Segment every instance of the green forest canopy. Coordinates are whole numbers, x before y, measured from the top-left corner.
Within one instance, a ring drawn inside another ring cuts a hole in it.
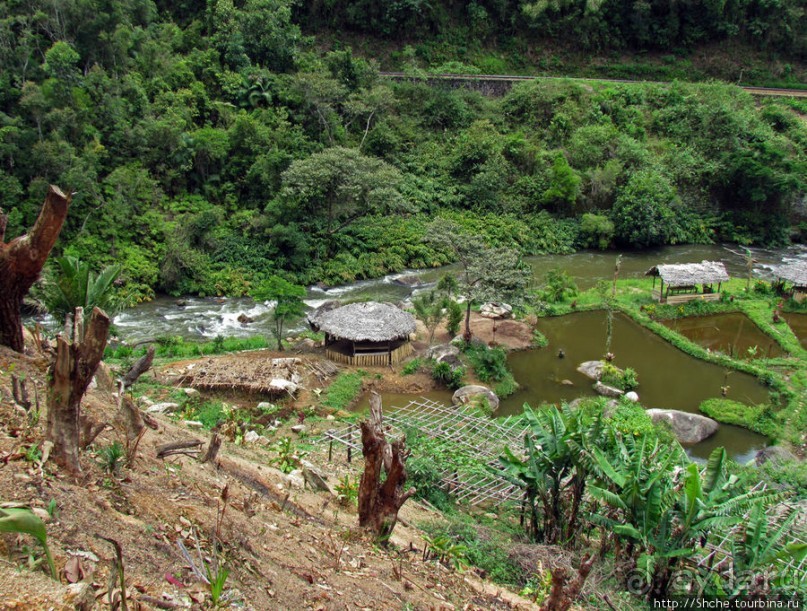
[[[320,52],[312,38],[302,35],[319,27],[441,33],[460,16],[441,3],[343,3],[324,15],[322,5],[273,0],[195,2],[67,0],[10,1],[0,4],[0,189],[11,238],[33,222],[48,183],[76,191],[60,251],[98,266],[120,261],[127,299],[147,299],[155,292],[245,295],[253,282],[277,273],[297,282],[339,283],[412,267],[434,266],[451,260],[449,249],[423,241],[430,220],[442,216],[485,238],[491,246],[512,246],[525,253],[564,252],[588,245],[644,246],[722,240],[784,244],[807,189],[807,124],[798,103],[756,101],[736,87],[723,84],[616,84],[542,80],[520,84],[502,98],[486,98],[475,92],[436,87],[416,78],[397,82],[380,78],[375,65],[344,49]],[[777,2],[652,4],[634,18],[622,3],[472,3],[462,6],[490,39],[576,36],[561,24],[575,22],[598,47],[645,49],[738,38],[759,49],[773,49],[799,62],[805,52],[804,12],[795,0]]]

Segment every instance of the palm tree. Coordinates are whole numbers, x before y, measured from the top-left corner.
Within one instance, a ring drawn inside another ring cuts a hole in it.
[[[60,322],[64,321],[68,315],[72,315],[76,307],[82,307],[84,311],[85,321],[89,318],[94,307],[98,307],[112,314],[120,305],[112,286],[121,272],[121,267],[117,265],[106,266],[97,276],[90,270],[89,264],[71,256],[55,258],[56,270],[44,283],[44,303],[49,313]]]

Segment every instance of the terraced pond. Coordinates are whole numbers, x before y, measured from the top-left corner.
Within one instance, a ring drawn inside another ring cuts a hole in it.
[[[775,340],[761,331],[747,316],[741,313],[721,314],[683,318],[669,321],[662,321],[665,325],[705,348],[743,359],[776,357],[786,354]],[[807,322],[805,322],[805,331],[807,331]]]
[[[615,314],[611,350],[616,355],[615,364],[622,368],[631,367],[637,371],[640,385],[637,391],[643,406],[699,413],[698,406],[704,399],[721,396],[723,386],[728,386],[727,397],[750,405],[768,401],[768,391],[757,379],[747,374],[727,370],[715,364],[707,363],[686,354],[623,315]],[[524,402],[533,405],[570,401],[582,395],[594,395],[591,381],[575,369],[583,361],[599,359],[605,351],[606,329],[606,314],[602,312],[584,312],[566,316],[541,319],[537,325],[549,341],[549,347],[510,354],[509,363],[522,389],[502,402],[498,415],[520,412]],[[750,459],[767,441],[764,437],[738,427],[723,425],[713,438],[690,448],[692,456],[705,458],[714,446],[723,445],[736,460]],[[564,359],[557,356],[561,348],[565,354]]]

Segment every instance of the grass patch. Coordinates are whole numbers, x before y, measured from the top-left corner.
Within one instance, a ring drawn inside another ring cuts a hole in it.
[[[210,430],[226,418],[226,416],[223,405],[220,401],[209,401],[202,404],[192,412],[194,419],[202,423],[205,429]]]
[[[340,373],[332,382],[325,392],[325,396],[321,405],[339,410],[347,409],[355,400],[361,391],[363,378],[368,374],[364,370],[360,370],[350,373]]]
[[[751,406],[732,400],[720,398],[706,399],[699,407],[701,412],[719,422],[743,427],[768,436],[775,429],[775,425],[768,420],[768,406],[763,405]]]
[[[179,336],[174,337],[162,337],[155,340],[156,345],[155,356],[163,358],[187,358],[232,352],[263,349],[269,347],[268,339],[263,336],[256,336],[247,338],[227,337],[220,336],[210,341],[203,342],[187,341]],[[136,359],[146,354],[147,349],[145,345],[134,348],[127,345],[107,346],[104,355],[104,361],[126,361]]]
[[[401,371],[402,375],[412,375],[418,372],[425,362],[421,357],[415,357],[405,364]]]
[[[529,576],[523,574],[518,564],[510,558],[509,551],[514,538],[521,535],[517,530],[508,531],[506,520],[491,520],[489,524],[478,524],[473,517],[459,513],[447,516],[447,522],[423,524],[422,528],[432,537],[447,537],[453,544],[463,546],[465,559],[470,564],[484,570],[492,581],[501,584],[515,586],[524,586]]]

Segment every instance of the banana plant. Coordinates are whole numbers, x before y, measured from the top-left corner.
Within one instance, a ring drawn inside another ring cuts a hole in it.
[[[507,479],[523,488],[530,515],[530,534],[534,540],[552,544],[570,542],[574,537],[579,525],[579,515],[592,465],[588,448],[602,437],[604,427],[601,412],[590,412],[583,409],[573,410],[566,405],[559,409],[555,406],[535,412],[525,404],[524,416],[529,428],[524,440],[524,457],[517,456],[509,447],[499,459]]]
[[[774,578],[769,584],[764,582],[753,585],[757,590],[775,588],[787,595],[803,592],[807,583],[807,575],[802,571],[791,569],[799,566],[807,557],[807,543],[789,540],[793,535],[793,527],[800,517],[797,509],[791,508],[776,522],[762,504],[756,504],[741,525],[739,536],[734,539],[730,557],[732,562],[732,571],[734,575],[764,574],[767,569],[773,569]],[[769,595],[768,591],[747,592],[739,589],[749,584],[735,582],[735,588],[727,594],[747,594]]]
[[[0,508],[0,532],[4,532],[22,534],[29,534],[35,537],[39,541],[43,548],[50,572],[51,576],[54,580],[58,581],[58,574],[56,570],[54,562],[47,543],[47,534],[44,522],[30,510],[25,508],[10,507],[8,508]]]

